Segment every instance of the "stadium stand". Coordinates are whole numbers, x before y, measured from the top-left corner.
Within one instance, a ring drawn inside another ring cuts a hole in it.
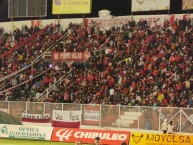
[[[48,96],[43,99],[44,102],[73,103],[110,104],[116,105],[117,104],[132,106],[150,106],[193,107],[192,94],[193,89],[191,80],[193,69],[193,54],[192,45],[193,47],[192,23],[190,19],[185,19],[175,21],[175,23],[165,20],[164,25],[149,26],[146,20],[136,22],[133,20],[127,24],[119,27],[113,27],[108,30],[104,30],[100,29],[96,26],[90,26],[75,24],[70,24],[68,30],[62,32],[55,28],[51,29],[35,37],[34,43],[28,44],[29,46],[24,49],[20,49],[13,56],[16,66],[10,63],[8,57],[6,61],[4,59],[0,62],[6,62],[6,65],[1,65],[1,70],[10,74],[10,68],[18,66],[16,70],[18,70],[30,63],[36,55],[43,53],[46,48],[54,43],[55,47],[50,51],[63,52],[91,52],[92,56],[84,62],[74,62],[71,66],[64,62],[60,63],[52,61],[50,55],[47,56],[38,63],[24,71],[15,78],[5,80],[7,85],[5,90],[33,77],[35,74],[39,74],[45,70],[52,68],[50,71],[14,89],[6,91],[5,97],[9,100],[26,100],[35,101],[37,96],[41,96],[41,93],[45,91],[54,84],[57,80],[70,71],[72,71],[70,75],[50,92]],[[73,27],[73,32],[66,38],[55,44],[57,39]],[[105,43],[105,46],[98,50],[96,49]]]

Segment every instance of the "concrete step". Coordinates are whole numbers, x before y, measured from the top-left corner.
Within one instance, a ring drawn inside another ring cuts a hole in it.
[[[125,127],[129,128],[130,124],[126,123],[119,123],[119,127]],[[118,127],[118,123],[112,123],[113,128],[114,127]]]
[[[141,116],[142,114],[142,112],[124,112],[124,115],[129,116]]]
[[[136,120],[138,120],[138,116],[129,115],[131,116],[125,115],[121,115],[120,118],[121,119]]]
[[[133,123],[133,120],[123,119],[116,119],[116,123],[120,123],[131,124]]]

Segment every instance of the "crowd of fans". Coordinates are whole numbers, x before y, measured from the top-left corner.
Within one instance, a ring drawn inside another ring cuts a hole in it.
[[[21,47],[13,53],[12,57],[6,57],[1,59],[1,72],[7,73],[1,77],[14,72],[31,63],[36,57],[42,53],[52,44],[56,44],[51,51],[64,52],[91,52],[91,57],[84,62],[73,62],[72,66],[65,62],[60,62],[52,61],[51,56],[46,56],[36,63],[26,71],[24,71],[16,77],[4,81],[8,84],[5,89],[12,87],[26,80],[31,79],[31,80],[20,86],[7,91],[5,95],[7,100],[28,100],[32,101],[64,75],[71,71],[70,75],[50,92],[48,96],[43,101],[55,102],[72,103],[111,104],[115,105],[117,104],[133,106],[160,106],[183,107],[193,107],[193,85],[191,81],[193,69],[193,31],[192,20],[187,19],[178,20],[173,24],[166,20],[162,26],[149,26],[146,20],[137,22],[132,20],[127,24],[117,27],[113,27],[107,30],[100,29],[94,22],[92,26],[81,24],[70,24],[68,30],[62,31],[60,25],[50,27],[44,32],[37,35],[31,43]],[[10,34],[2,34],[0,42],[1,52],[10,48],[13,41]],[[27,37],[32,37],[30,29],[26,27],[25,33],[14,39],[15,45]],[[73,27],[73,32],[65,39],[57,43],[55,43],[62,35],[68,32]],[[36,78],[32,80],[32,77],[52,67],[52,69]],[[16,36],[16,32],[12,35]],[[23,29],[18,32],[23,32]],[[99,47],[104,44],[104,47]]]

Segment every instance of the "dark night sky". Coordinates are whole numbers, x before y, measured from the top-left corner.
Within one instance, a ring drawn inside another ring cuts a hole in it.
[[[112,15],[116,16],[120,16],[131,15],[131,0],[92,0],[92,13],[90,14],[85,15],[85,17],[98,17],[98,11],[105,9],[110,10]],[[159,11],[151,12],[136,13],[132,14],[134,15],[146,14],[144,15],[152,14],[166,14],[171,13],[169,14],[183,13],[187,13],[187,11],[183,11],[181,10],[182,4],[182,0],[171,0],[170,7],[171,5],[171,7],[170,11]],[[8,21],[11,19],[8,19],[8,0],[0,0],[0,21]],[[48,1],[47,14],[48,16],[43,19],[47,19],[52,18],[54,19],[58,17],[56,15],[52,15],[52,0],[46,0]],[[69,18],[84,17],[81,15],[62,15],[59,17],[64,18]],[[15,18],[14,21],[23,19],[25,18],[19,18],[21,19]],[[36,18],[29,18],[32,19],[38,19]],[[190,12],[192,12],[191,10]]]

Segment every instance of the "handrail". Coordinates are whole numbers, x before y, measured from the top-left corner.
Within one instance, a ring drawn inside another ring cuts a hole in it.
[[[24,45],[30,41],[34,38],[40,33],[42,33],[46,31],[48,27],[52,25],[52,23],[53,23],[57,20],[53,21],[50,25],[48,25],[43,29],[37,32],[33,35],[19,44],[10,49],[4,53],[5,54],[0,55],[0,58],[2,58],[8,55],[19,48],[23,45]]]
[[[72,69],[69,73],[68,71],[68,74],[63,75],[60,79],[53,84],[46,90],[45,90],[37,101],[38,102],[43,100],[47,95],[47,94],[51,92],[55,86],[60,85],[58,83],[64,80],[64,79],[69,77],[72,72]],[[100,50],[104,45],[105,47],[106,42],[104,43],[96,50],[94,51],[100,51]],[[89,59],[92,57],[89,57],[87,58],[83,61],[83,63]]]
[[[32,66],[35,62],[39,62],[43,55],[48,51],[53,48],[54,45],[55,47],[55,44],[52,44],[50,47],[37,57],[35,61],[28,65],[22,68],[21,69],[14,72],[9,75],[6,76],[2,78],[0,78],[0,82],[5,80],[16,75],[21,72]],[[58,40],[57,40],[56,44],[57,43],[60,41],[62,40],[60,39],[63,39],[64,37],[64,39],[70,35],[73,31],[72,32],[73,27],[72,29],[71,27],[70,32],[68,32],[68,34],[65,38],[66,33]]]
[[[25,81],[17,85],[2,91],[0,91],[0,94],[4,93],[8,91],[18,87],[36,78],[47,72],[53,68],[51,68],[37,75],[32,78]]]

